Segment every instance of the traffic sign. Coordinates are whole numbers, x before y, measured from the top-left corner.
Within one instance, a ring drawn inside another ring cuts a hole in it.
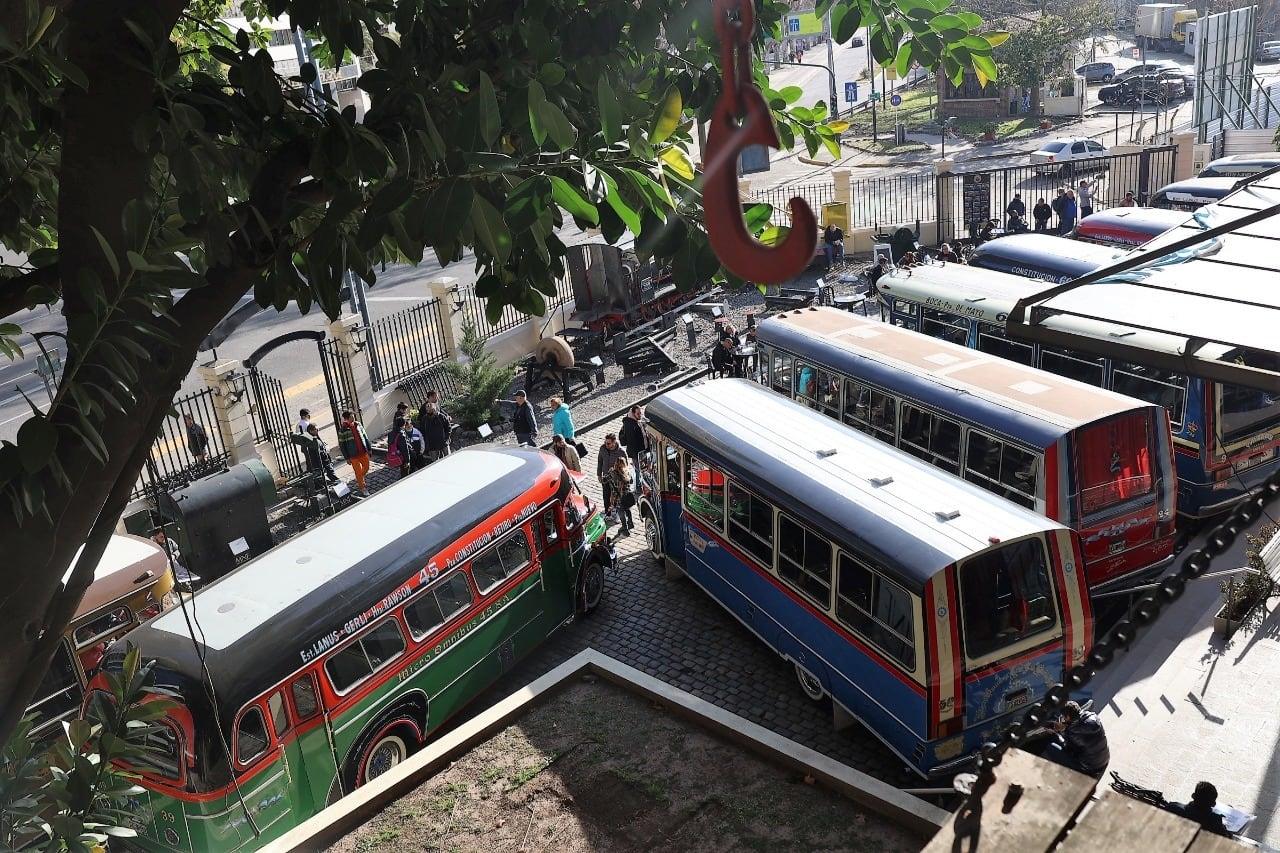
[[[855,82],[845,82],[845,99],[846,103],[856,103],[858,96],[858,84]]]
[[[881,97],[881,93],[875,90],[872,90],[869,95],[869,99],[872,101],[878,101]]]
[[[799,34],[801,30],[801,23],[799,15],[788,15],[786,20],[787,26],[787,34],[792,35]]]
[[[1140,59],[1141,53],[1139,47],[1133,47],[1132,50],[1132,58],[1136,59]]]
[[[902,97],[898,94],[894,93],[890,98],[891,105],[896,107],[901,105],[902,101]]]

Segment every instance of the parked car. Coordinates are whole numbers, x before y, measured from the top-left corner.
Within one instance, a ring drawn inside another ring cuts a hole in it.
[[[1035,171],[1069,177],[1074,173],[1107,168],[1109,150],[1095,140],[1075,137],[1051,139],[1044,142],[1038,150],[1030,154],[1030,161]]]
[[[1187,86],[1184,73],[1180,70],[1176,71],[1162,71],[1155,76],[1165,87],[1168,99],[1174,100],[1190,96],[1194,89],[1194,82],[1191,88]]]
[[[1116,76],[1116,68],[1112,62],[1090,62],[1075,69],[1075,74],[1084,78],[1088,84],[1097,82],[1108,83]]]
[[[1138,64],[1126,69],[1115,76],[1114,80],[1117,82],[1139,76],[1155,74],[1165,71],[1181,72],[1181,67],[1178,63],[1171,60],[1153,60],[1146,63]]]
[[[1256,54],[1257,61],[1271,62],[1280,60],[1280,41],[1265,41],[1259,47]]]
[[[1125,105],[1143,103],[1163,105],[1170,99],[1168,86],[1155,75],[1147,75],[1125,79],[1103,87],[1098,92],[1098,97],[1101,102],[1113,105]],[[1179,81],[1179,90],[1183,86]]]
[[[850,43],[851,47],[863,47],[865,43],[864,38],[860,35],[855,35],[852,39]]]

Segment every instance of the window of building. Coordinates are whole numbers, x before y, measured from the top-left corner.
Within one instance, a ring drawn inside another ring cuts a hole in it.
[[[912,598],[904,588],[886,579],[858,560],[842,552],[839,557],[839,571],[836,612],[837,618],[849,628],[909,670],[914,670],[916,666],[914,616]]]
[[[975,73],[966,71],[960,87],[955,86],[948,78],[945,82],[945,100],[967,100],[994,99],[999,95],[995,82],[988,81],[985,85],[980,84]]]
[[[773,506],[761,498],[752,494],[731,481],[728,487],[729,515],[728,538],[767,568],[773,568]]]
[[[386,665],[405,650],[406,644],[395,619],[387,619],[355,641],[337,650],[325,663],[325,670],[335,691],[343,693]]]
[[[781,577],[824,608],[830,608],[832,569],[832,547],[830,542],[784,513],[778,513],[778,573]]]

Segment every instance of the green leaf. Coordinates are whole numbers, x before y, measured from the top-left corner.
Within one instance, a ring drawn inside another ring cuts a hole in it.
[[[831,25],[836,43],[845,44],[849,42],[862,24],[861,11],[859,7],[852,5],[837,4],[831,11]]]
[[[531,228],[552,204],[552,184],[545,176],[537,175],[525,180],[508,193],[503,213],[503,217],[511,231],[516,233],[525,231]]]
[[[498,101],[491,79],[487,73],[479,71],[479,82],[475,95],[480,105],[480,133],[483,143],[487,146],[491,147],[497,139],[501,129],[501,125]]]
[[[984,86],[990,81],[997,79],[998,73],[996,63],[990,56],[975,54],[972,57],[973,66],[980,85]]]
[[[606,144],[612,144],[620,140],[622,136],[622,130],[621,107],[607,78],[602,76],[597,85],[597,97],[600,114],[602,133]]]
[[[531,130],[535,143],[540,147],[545,141],[548,133],[542,117],[543,109],[547,102],[545,92],[541,84],[535,80],[529,82],[528,93],[528,114]]]
[[[913,53],[912,41],[904,41],[900,47],[894,65],[896,71],[899,77],[905,79],[912,65]]]
[[[1006,31],[992,31],[994,32],[985,33],[983,37],[993,49],[1003,44],[1009,39],[1011,34]]]
[[[432,204],[435,209],[435,217],[428,220],[425,241],[433,246],[456,239],[462,225],[471,214],[476,196],[471,182],[455,178],[447,178],[432,195]]]
[[[118,281],[120,277],[120,270],[119,261],[111,247],[102,233],[95,227],[91,225],[91,229],[111,269],[116,280]]]
[[[587,222],[593,226],[599,224],[599,216],[595,207],[574,187],[562,178],[551,176],[554,201],[571,215],[576,220]]]
[[[776,93],[783,99],[786,104],[792,104],[797,102],[804,94],[803,89],[797,86],[787,86]]]
[[[662,103],[658,120],[649,140],[652,144],[656,145],[666,140],[676,129],[679,125],[683,110],[682,97],[678,87],[672,86],[667,90]]]
[[[676,148],[671,148],[664,151],[659,157],[662,164],[687,181],[692,181],[696,174],[694,164],[683,150]]]
[[[512,249],[511,235],[500,213],[489,201],[479,194],[475,194],[469,218],[479,246],[490,253],[500,265],[504,265],[510,257]]]
[[[554,87],[558,86],[565,79],[566,73],[565,69],[562,65],[552,62],[542,64],[539,73],[539,79],[545,86]]]
[[[29,474],[34,474],[46,468],[57,446],[58,438],[57,428],[42,415],[36,415],[25,421],[19,429],[17,437],[17,446],[20,453],[23,467]]]

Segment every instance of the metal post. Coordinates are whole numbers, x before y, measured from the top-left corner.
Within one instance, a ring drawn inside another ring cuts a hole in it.
[[[830,24],[830,11],[828,11],[824,23],[824,31],[826,36],[828,69],[830,76],[830,105],[832,118],[839,118],[839,108],[838,95],[834,70],[834,57],[833,36]]]
[[[873,144],[878,140],[877,119],[877,102],[870,96],[875,93],[875,82],[874,67],[872,63],[872,56],[870,44],[870,29],[868,26],[868,34],[866,38],[867,67],[868,79],[870,90],[868,97],[871,101],[872,130],[873,136]]]

